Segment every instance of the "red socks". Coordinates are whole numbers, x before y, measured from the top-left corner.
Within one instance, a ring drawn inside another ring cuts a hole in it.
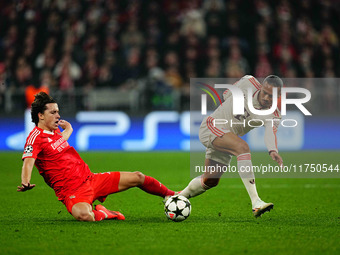
[[[146,192],[155,195],[163,197],[168,196],[172,196],[176,193],[174,191],[170,190],[164,185],[162,184],[157,180],[152,177],[148,176],[145,176],[145,178],[144,183],[138,188],[140,188]],[[101,210],[93,210],[94,215],[95,217],[95,221],[100,221],[105,219],[109,216],[106,214]]]
[[[163,197],[168,196],[172,196],[176,193],[174,191],[170,190],[164,185],[162,184],[157,180],[152,177],[148,176],[145,176],[145,180],[143,184],[143,185],[140,186],[141,189],[148,193],[159,196]]]

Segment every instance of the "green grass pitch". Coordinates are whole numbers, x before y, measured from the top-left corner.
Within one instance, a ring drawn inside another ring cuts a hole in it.
[[[1,162],[0,179],[1,204],[0,223],[1,228],[0,241],[0,254],[173,254],[336,254],[340,254],[340,179],[271,179],[257,178],[257,186],[261,199],[275,203],[275,209],[256,220],[252,215],[249,198],[240,179],[223,178],[217,187],[196,198],[191,198],[192,214],[186,221],[178,223],[168,221],[165,217],[161,198],[149,195],[136,188],[109,196],[104,205],[108,208],[121,211],[126,217],[126,221],[79,222],[73,219],[55,196],[53,190],[46,185],[36,169],[33,170],[32,182],[37,185],[33,190],[22,193],[16,192],[16,186],[20,184],[21,165],[21,153],[13,153],[1,152],[0,157]],[[175,152],[127,153],[116,152],[94,153],[80,153],[93,172],[118,171],[141,171],[145,174],[153,176],[173,190],[182,190],[190,180],[189,163],[189,153]],[[339,164],[339,152],[289,152],[281,154],[285,161],[289,160],[296,163],[307,163],[318,158],[325,163]],[[264,153],[252,153],[253,162],[269,162],[268,154]]]

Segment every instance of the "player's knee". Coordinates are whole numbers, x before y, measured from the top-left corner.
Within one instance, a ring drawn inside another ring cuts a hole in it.
[[[91,213],[87,211],[80,211],[78,212],[74,215],[73,215],[77,220],[82,221],[93,221],[93,215],[91,215]]]
[[[133,173],[134,175],[134,182],[136,185],[134,186],[138,186],[143,184],[145,179],[145,175],[142,173],[138,171],[137,171]]]
[[[246,153],[249,153],[250,151],[249,145],[245,142],[241,142],[243,143],[239,143],[237,147],[237,152],[238,156],[240,154]]]

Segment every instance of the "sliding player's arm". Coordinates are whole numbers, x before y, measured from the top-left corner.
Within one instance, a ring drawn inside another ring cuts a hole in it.
[[[73,131],[72,125],[67,121],[65,120],[61,120],[58,122],[59,126],[63,129],[63,132],[61,132],[62,135],[65,140],[67,141],[71,135]]]
[[[277,139],[276,134],[280,119],[274,119],[272,123],[271,121],[265,123],[265,133],[264,138],[265,144],[268,150],[269,154],[274,161],[275,161],[281,166],[283,165],[283,161],[281,157],[278,153],[277,143]]]
[[[35,159],[33,158],[25,158],[23,164],[21,178],[21,186],[18,186],[17,189],[18,192],[23,192],[27,190],[29,190],[35,187],[35,184],[30,184],[31,176],[35,161]]]

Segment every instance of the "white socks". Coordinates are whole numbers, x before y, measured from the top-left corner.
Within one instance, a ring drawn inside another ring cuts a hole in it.
[[[237,158],[237,162],[238,170],[240,176],[248,193],[252,203],[252,207],[260,199],[257,192],[255,182],[255,177],[252,169],[251,154],[249,153],[240,154]],[[202,175],[193,179],[183,191],[179,194],[188,198],[194,197],[203,193],[210,188],[203,183]]]
[[[194,197],[203,193],[208,189],[211,187],[209,187],[203,183],[202,175],[193,179],[184,190],[180,192],[180,195],[185,196],[183,197],[189,198]]]
[[[255,177],[252,169],[251,154],[249,153],[246,153],[238,155],[237,159],[237,163],[239,174],[246,188],[250,198],[253,206],[259,198],[256,188],[255,181]]]

